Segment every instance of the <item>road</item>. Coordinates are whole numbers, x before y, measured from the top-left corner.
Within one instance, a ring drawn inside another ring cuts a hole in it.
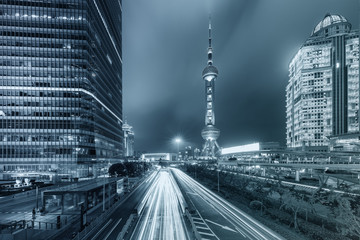
[[[11,198],[11,196],[7,196],[6,198],[1,199],[0,206],[0,224],[6,224],[12,221],[17,221],[25,219],[27,220],[31,220],[32,218],[32,209],[37,206],[36,205],[36,198],[34,195],[28,194],[30,195],[26,195],[19,197],[15,198]],[[40,197],[38,199],[40,205]]]
[[[190,239],[187,233],[186,225],[183,217],[184,207],[184,199],[175,181],[170,173],[166,170],[160,170],[159,174],[148,192],[148,194],[144,200],[146,203],[131,237],[131,239],[138,240],[156,239],[177,240],[183,240]]]
[[[197,219],[196,226],[202,238],[215,239],[236,239],[277,240],[284,239],[279,235],[254,219],[208,189],[178,169],[172,169],[174,176],[178,181],[182,188],[186,193],[188,197],[195,207],[200,215]]]
[[[101,228],[92,235],[87,238],[89,240],[108,240],[117,239],[121,231],[127,220],[140,201],[142,201],[143,198],[148,189],[153,185],[157,177],[158,171],[154,172],[143,182],[132,192],[130,194],[116,210],[111,214],[109,218],[101,227]]]

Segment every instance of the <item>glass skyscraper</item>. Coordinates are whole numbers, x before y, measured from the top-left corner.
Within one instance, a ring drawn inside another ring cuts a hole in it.
[[[292,148],[299,148],[311,151],[328,151],[329,137],[342,135],[359,131],[359,121],[358,117],[359,105],[359,30],[353,30],[351,25],[343,16],[327,14],[322,21],[317,24],[310,36],[296,54],[289,64],[289,81],[286,90],[286,135],[287,147]]]
[[[98,174],[98,170],[105,167],[121,158],[123,154],[122,109],[122,17],[121,0],[0,0],[0,179],[7,179],[19,176],[47,177],[53,175],[69,178],[91,176]]]

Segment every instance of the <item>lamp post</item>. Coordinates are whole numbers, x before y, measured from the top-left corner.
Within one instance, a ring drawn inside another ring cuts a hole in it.
[[[174,140],[177,145],[177,157],[178,155],[177,159],[179,160],[179,148],[181,141],[182,141],[180,137],[176,137],[175,140]]]
[[[219,184],[219,174],[220,170],[218,168],[217,170],[218,184],[217,189],[219,194],[219,187],[220,189]]]

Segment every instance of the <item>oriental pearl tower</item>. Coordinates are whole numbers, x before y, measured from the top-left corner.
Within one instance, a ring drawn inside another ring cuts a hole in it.
[[[212,56],[213,50],[212,52],[211,31],[211,20],[209,17],[209,34],[208,57],[207,65],[204,69],[202,73],[202,77],[205,82],[205,101],[206,105],[205,120],[205,126],[201,132],[201,136],[205,141],[204,146],[202,150],[202,155],[206,158],[215,158],[217,153],[220,148],[216,140],[217,140],[220,135],[220,130],[215,127],[215,114],[214,110],[215,94],[215,81],[218,75],[218,70],[213,64]]]

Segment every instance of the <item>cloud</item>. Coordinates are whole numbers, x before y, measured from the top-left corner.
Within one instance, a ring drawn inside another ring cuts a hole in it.
[[[284,143],[285,137],[285,89],[288,78],[288,63],[319,21],[329,12],[343,14],[355,27],[359,21],[357,0],[340,1],[336,0],[270,0],[227,0],[221,1],[195,0],[134,0],[123,2],[123,93],[124,114],[136,133],[136,149],[152,151],[171,151],[171,138],[179,134],[184,135],[188,143],[201,147],[202,141],[200,133],[204,125],[204,83],[201,77],[201,73],[206,64],[207,57],[208,15],[211,11],[213,29],[214,63],[220,73],[216,85],[216,126],[221,130],[220,145],[227,146],[254,141],[278,141]]]

